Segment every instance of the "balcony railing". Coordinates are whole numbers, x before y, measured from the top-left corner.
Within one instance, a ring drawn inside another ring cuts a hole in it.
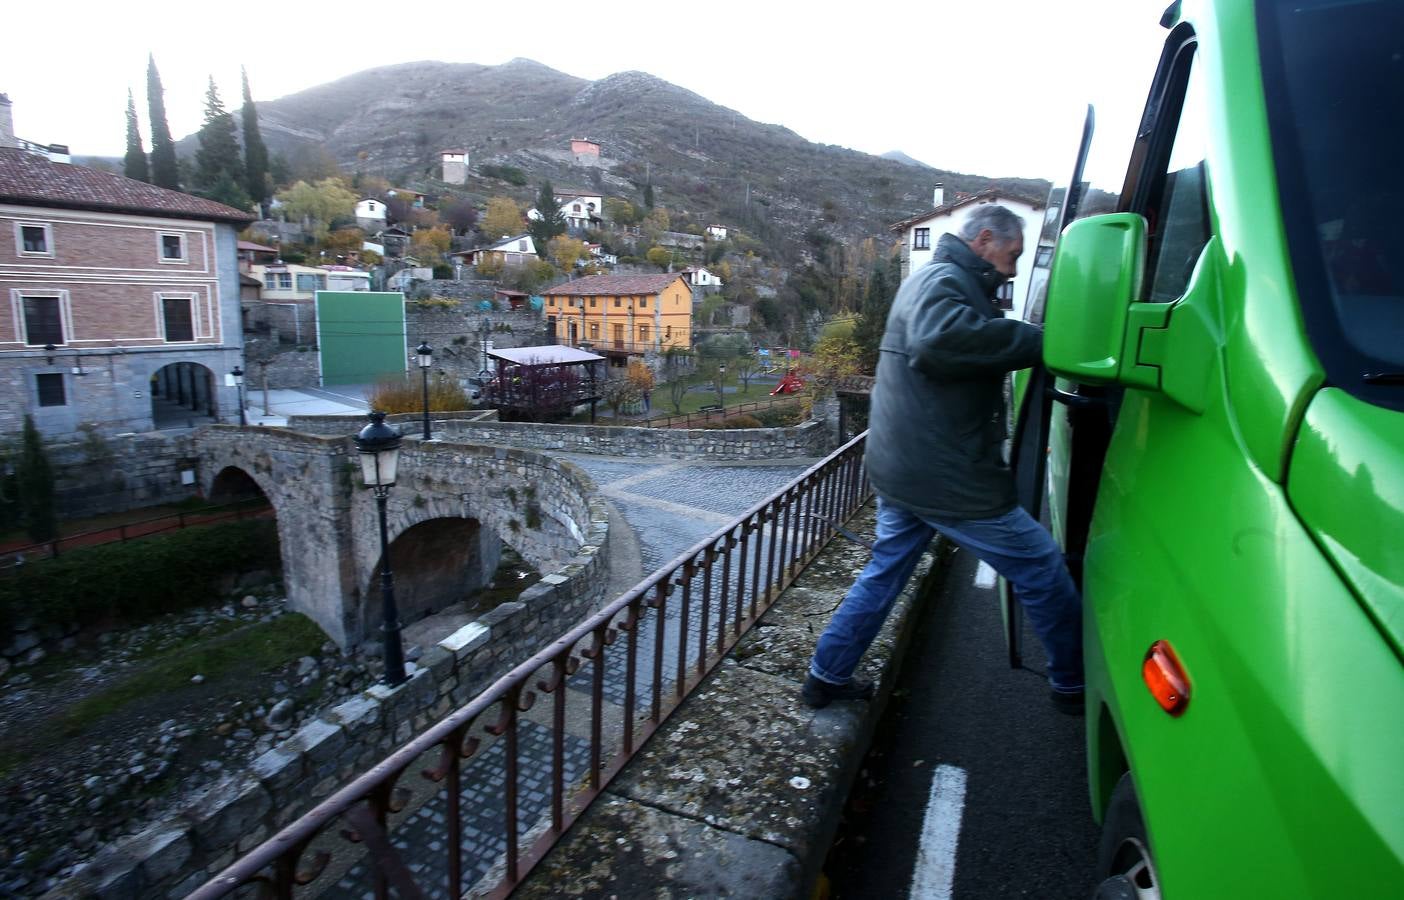
[[[862,466],[865,435],[859,436],[730,523],[711,534],[497,681],[492,686],[244,856],[190,895],[195,900],[214,900],[257,884],[261,896],[288,898],[298,895],[412,897],[510,894],[691,691],[696,688],[834,534],[834,525],[847,519],[871,495]],[[437,786],[422,803],[407,805],[406,779],[419,777]],[[347,854],[348,842],[363,845],[364,854]],[[431,761],[428,769],[412,774],[421,757]]]

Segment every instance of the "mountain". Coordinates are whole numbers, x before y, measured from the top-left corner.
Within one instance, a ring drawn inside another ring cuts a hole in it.
[[[643,184],[652,182],[657,203],[669,209],[674,227],[718,222],[741,229],[776,250],[798,247],[815,228],[841,240],[893,239],[886,226],[930,207],[934,183],[944,182],[948,194],[996,187],[1041,198],[1049,186],[1039,180],[966,175],[808,141],[783,126],[756,122],[680,87],[643,72],[625,71],[594,81],[577,78],[524,58],[494,66],[423,61],[375,68],[259,105],[261,131],[271,150],[291,158],[320,146],[347,172],[364,172],[435,193],[439,151],[448,148],[468,148],[473,171],[488,163],[519,168],[530,184],[516,187],[475,175],[460,192],[479,198],[506,193],[527,201],[539,180],[548,177],[557,189],[588,189],[641,202]],[[575,165],[568,150],[572,137],[587,137],[603,144],[603,165],[597,169]],[[193,153],[193,135],[183,142]]]
[[[930,165],[915,159],[900,151],[896,150],[892,150],[885,153],[881,154],[881,158],[898,162],[910,166],[927,169],[933,169]]]

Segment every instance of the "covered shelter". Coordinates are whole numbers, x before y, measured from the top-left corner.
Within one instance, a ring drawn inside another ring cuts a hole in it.
[[[596,367],[606,359],[586,349],[555,344],[540,346],[496,349],[488,351],[487,356],[494,361],[496,374],[483,388],[482,401],[498,410],[501,417],[508,421],[536,421],[569,416],[574,407],[588,402],[594,422],[599,395],[600,374]]]

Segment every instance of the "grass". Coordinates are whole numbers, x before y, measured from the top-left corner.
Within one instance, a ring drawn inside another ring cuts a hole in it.
[[[261,622],[189,647],[176,648],[154,659],[150,665],[130,677],[76,703],[56,717],[55,725],[64,738],[80,734],[105,717],[118,713],[126,706],[140,699],[173,692],[190,685],[191,677],[202,674],[208,683],[232,675],[249,676],[270,670],[300,657],[314,654],[326,640],[324,633],[309,619],[299,614],[290,614],[268,622]]]

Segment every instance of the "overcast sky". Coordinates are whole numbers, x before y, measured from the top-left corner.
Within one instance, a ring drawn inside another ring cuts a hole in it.
[[[6,13],[8,34],[0,61],[0,90],[11,97],[17,136],[42,143],[68,143],[75,154],[119,155],[124,151],[126,90],[133,89],[148,151],[145,72],[148,51],[154,53],[162,77],[170,127],[177,138],[199,128],[207,79],[212,74],[229,109],[239,107],[239,66],[247,66],[256,100],[269,100],[373,66],[425,59],[492,64],[523,56],[587,80],[630,69],[647,71],[761,122],[785,125],[807,139],[879,154],[895,148],[936,167],[989,176],[1056,177],[1068,166],[1086,102],[1097,104],[1100,138],[1128,147],[1164,35],[1157,22],[1167,0],[916,0],[821,4],[719,0],[656,7],[538,0],[530,4],[426,3],[395,6],[381,2],[157,5],[82,1],[12,4]]]

